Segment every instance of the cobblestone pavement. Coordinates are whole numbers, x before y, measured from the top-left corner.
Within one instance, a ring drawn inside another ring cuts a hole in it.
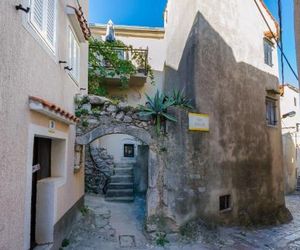
[[[226,249],[251,250],[254,249],[292,249],[300,249],[300,194],[294,194],[286,197],[286,203],[294,218],[292,222],[283,225],[266,228],[254,229],[249,230],[238,228],[232,228],[224,227],[212,230],[208,229],[203,226],[198,226],[195,235],[195,240],[186,240],[176,235],[168,235],[167,238],[171,243],[166,244],[165,248],[159,247],[154,242],[150,243],[146,238],[143,233],[144,211],[145,203],[142,198],[136,198],[135,203],[110,203],[105,201],[103,197],[92,195],[86,195],[85,202],[89,210],[75,225],[68,239],[71,244],[63,249],[70,250],[119,250],[134,249],[138,250],[157,249],[177,250]]]

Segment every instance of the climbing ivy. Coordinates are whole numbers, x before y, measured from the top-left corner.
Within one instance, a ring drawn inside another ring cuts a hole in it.
[[[110,77],[118,76],[120,78],[123,89],[124,88],[128,87],[128,83],[131,75],[138,73],[138,68],[134,65],[133,61],[135,61],[137,65],[146,65],[146,71],[153,84],[154,76],[150,65],[146,63],[146,58],[143,54],[136,52],[131,46],[127,46],[122,42],[118,40],[111,42],[98,40],[91,37],[90,42],[89,49],[89,93],[102,96],[107,96],[108,94],[107,89],[103,85],[104,80]],[[132,55],[131,60],[120,57],[120,52],[125,50],[130,51]]]

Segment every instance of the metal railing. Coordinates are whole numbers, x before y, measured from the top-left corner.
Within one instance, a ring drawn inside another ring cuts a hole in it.
[[[148,74],[148,48],[146,49],[135,49],[129,46],[115,46],[111,48],[117,54],[119,59],[124,60],[131,61],[131,62],[136,68],[138,73],[143,73],[146,77]],[[102,61],[104,67],[109,68],[107,69],[111,68],[111,66],[109,62],[105,60]]]

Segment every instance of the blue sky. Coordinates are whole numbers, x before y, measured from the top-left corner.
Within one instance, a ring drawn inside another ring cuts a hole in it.
[[[166,0],[90,0],[90,14],[89,19],[90,23],[107,23],[109,19],[112,19],[115,24],[122,25],[131,25],[142,26],[159,27],[163,27],[163,11],[166,4]],[[285,53],[295,70],[297,69],[296,65],[295,46],[294,37],[293,14],[293,0],[282,0],[283,4],[283,33],[284,49]],[[287,82],[297,86],[297,81],[285,63],[285,82]],[[277,18],[277,0],[264,0],[273,14]]]
[[[292,65],[297,74],[296,52],[295,51],[294,28],[294,19],[293,0],[282,0],[283,24],[283,38],[284,52]],[[285,82],[290,83],[296,86],[298,86],[297,80],[294,76],[291,71],[285,63]],[[274,17],[278,19],[278,14],[277,1],[271,0],[265,0],[265,1],[272,13],[273,13]]]
[[[166,4],[166,0],[89,0],[90,4],[89,9],[90,14],[89,19],[90,23],[107,23],[110,18],[115,24],[122,25],[151,26],[150,27],[163,27],[163,11]]]

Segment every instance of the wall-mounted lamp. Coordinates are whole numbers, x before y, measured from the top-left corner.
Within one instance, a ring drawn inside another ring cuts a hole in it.
[[[282,119],[284,119],[288,117],[293,117],[297,114],[296,113],[295,111],[292,111],[287,113],[283,115],[282,114]]]
[[[25,12],[26,13],[27,13],[31,10],[30,9],[29,7],[25,8],[24,8],[22,4],[17,5],[15,6],[16,10],[21,10]]]

